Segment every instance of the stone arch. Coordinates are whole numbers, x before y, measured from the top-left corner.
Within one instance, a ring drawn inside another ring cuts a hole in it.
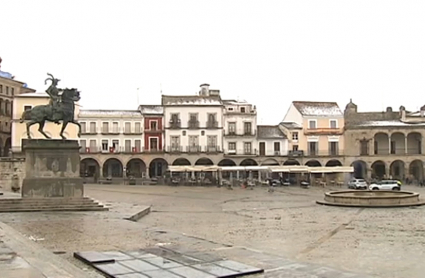
[[[108,158],[103,164],[103,177],[113,177],[111,178],[123,177],[123,164],[119,159],[115,158]]]
[[[174,160],[172,164],[174,166],[190,166],[191,164],[189,160],[185,158],[178,158]]]
[[[87,158],[85,158],[80,161],[80,175],[83,177],[99,177],[100,175],[100,164],[95,158],[89,157]]]
[[[242,160],[240,164],[240,166],[258,166],[258,163],[254,160],[250,158],[249,158]]]
[[[167,161],[162,158],[156,158],[152,160],[149,165],[149,174],[150,178],[159,177],[163,177],[167,170],[168,166],[168,165]]]
[[[281,164],[277,161],[278,160],[271,158],[269,158],[267,159],[262,162],[261,161],[261,166],[277,166]]]
[[[382,179],[386,177],[386,164],[382,160],[378,160],[374,162],[373,162],[371,166],[372,172],[372,178],[375,178]]]
[[[335,159],[332,159],[328,161],[325,165],[327,167],[331,167],[342,166],[342,164],[339,160]]]
[[[405,167],[405,163],[401,160],[394,160],[390,165],[389,171],[390,177],[394,179],[403,180],[405,176],[405,170],[404,172]]]
[[[418,132],[409,132],[407,136],[407,153],[410,154],[421,154],[422,152],[422,134]]]
[[[214,165],[213,161],[211,159],[207,158],[202,158],[198,159],[195,163],[195,165],[209,166]]]
[[[310,160],[306,162],[305,165],[311,167],[319,167],[323,166],[321,164],[318,160]]]
[[[290,159],[286,161],[282,164],[286,166],[297,165],[299,166],[300,164],[300,162],[294,159]]]
[[[383,154],[388,155],[389,153],[390,148],[389,143],[389,137],[387,133],[379,132],[374,135],[374,154]]]
[[[409,175],[410,175],[409,179],[414,179],[417,181],[423,181],[424,179],[423,162],[420,160],[413,160],[409,165]]]
[[[140,178],[144,176],[144,173],[146,173],[146,165],[144,161],[142,159],[138,158],[133,158],[129,160],[126,165],[126,175],[127,177],[132,176],[138,178]]]
[[[11,137],[8,137],[5,142],[3,150],[2,156],[7,157],[9,156],[9,152],[11,148]]]
[[[229,159],[222,159],[218,164],[218,166],[236,166],[236,164],[233,160]]]
[[[356,160],[350,165],[354,168],[354,172],[353,174],[354,178],[362,179],[366,179],[367,177],[367,172],[368,166],[367,168],[367,163],[361,160]]]
[[[405,154],[405,134],[401,132],[395,132],[391,134],[391,138],[390,153],[393,154]]]

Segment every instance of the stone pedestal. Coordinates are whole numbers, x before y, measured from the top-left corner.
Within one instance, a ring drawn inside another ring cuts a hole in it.
[[[23,179],[22,190],[22,198],[82,198],[84,194],[83,180],[80,176],[80,164],[79,145],[77,140],[36,139],[30,139],[24,141],[25,163],[25,178]]]

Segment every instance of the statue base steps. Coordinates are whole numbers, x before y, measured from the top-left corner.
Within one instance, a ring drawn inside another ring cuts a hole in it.
[[[59,198],[0,198],[0,213],[11,212],[26,212],[49,211],[107,211],[110,210],[98,202],[92,199],[87,197],[79,198]]]

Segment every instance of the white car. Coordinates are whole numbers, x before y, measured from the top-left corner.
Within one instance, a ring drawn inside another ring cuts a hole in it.
[[[364,179],[353,179],[349,181],[348,186],[349,189],[366,189],[369,187]]]
[[[383,181],[379,181],[371,183],[369,187],[370,190],[394,190],[399,191],[401,188],[401,184],[399,181],[395,180],[381,180]]]

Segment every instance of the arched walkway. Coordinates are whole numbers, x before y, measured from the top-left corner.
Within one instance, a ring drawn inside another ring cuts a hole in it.
[[[327,167],[331,167],[342,166],[342,164],[339,160],[335,159],[331,159],[333,160],[329,160],[326,164],[325,166]]]
[[[391,139],[390,152],[392,154],[405,154],[405,136],[404,134],[399,132],[396,132],[391,135]]]
[[[202,158],[198,159],[195,163],[195,165],[209,166],[214,165],[213,161],[211,159],[207,158]]]
[[[404,167],[404,162],[400,160],[394,160],[390,165],[390,178],[394,179],[403,180],[405,176],[404,170],[405,166]]]
[[[422,136],[420,133],[416,132],[412,132],[407,135],[407,150],[408,154],[421,154],[422,152]]]
[[[150,178],[159,177],[163,177],[163,176],[167,170],[168,164],[164,159],[160,158],[155,158],[157,159],[152,160],[150,164],[149,165],[149,176]]]
[[[280,165],[278,161],[275,159],[269,158],[271,159],[267,159],[260,164],[263,166],[276,166]]]
[[[367,163],[361,160],[356,160],[350,165],[354,168],[354,172],[353,174],[354,178],[362,179],[366,179],[367,177]]]
[[[0,147],[0,157],[6,156],[4,153],[4,148],[2,147]],[[0,146],[3,146],[3,142],[1,138],[0,139]]]
[[[251,159],[243,159],[245,160],[241,161],[240,166],[257,166],[258,164],[255,160]]]
[[[85,158],[80,161],[80,175],[83,177],[99,177],[100,175],[100,166],[98,162],[95,159],[91,158]]]
[[[144,161],[138,158],[134,158],[130,160],[129,160],[126,166],[126,175],[127,177],[132,176],[138,178],[139,178],[143,177],[146,172],[146,165]]]
[[[389,139],[388,134],[384,133],[376,133],[374,137],[374,154],[383,154],[388,155],[389,153]]]
[[[9,152],[11,147],[11,139],[9,136],[6,140],[3,151],[2,156],[7,157],[9,156]]]
[[[311,160],[307,161],[305,165],[311,167],[320,167],[322,166],[320,162],[316,160]]]
[[[103,165],[103,177],[107,178],[108,177],[113,177],[111,178],[118,177],[123,177],[123,165],[120,160],[119,160],[115,158],[108,158]]]
[[[285,165],[289,166],[294,165],[300,165],[300,164],[297,160],[293,159],[290,159],[286,161],[282,164]]]
[[[178,158],[174,160],[172,164],[174,166],[189,166],[191,165],[190,161],[185,158]]]
[[[372,172],[372,178],[374,178],[383,179],[385,176],[386,178],[386,166],[384,161],[378,160],[379,161],[375,161],[371,166]]]
[[[229,159],[225,159],[221,160],[218,164],[218,166],[236,166],[236,164],[233,160]]]
[[[414,179],[417,181],[422,181],[424,180],[423,167],[423,162],[420,160],[415,160],[411,162],[409,166],[409,179]]]

